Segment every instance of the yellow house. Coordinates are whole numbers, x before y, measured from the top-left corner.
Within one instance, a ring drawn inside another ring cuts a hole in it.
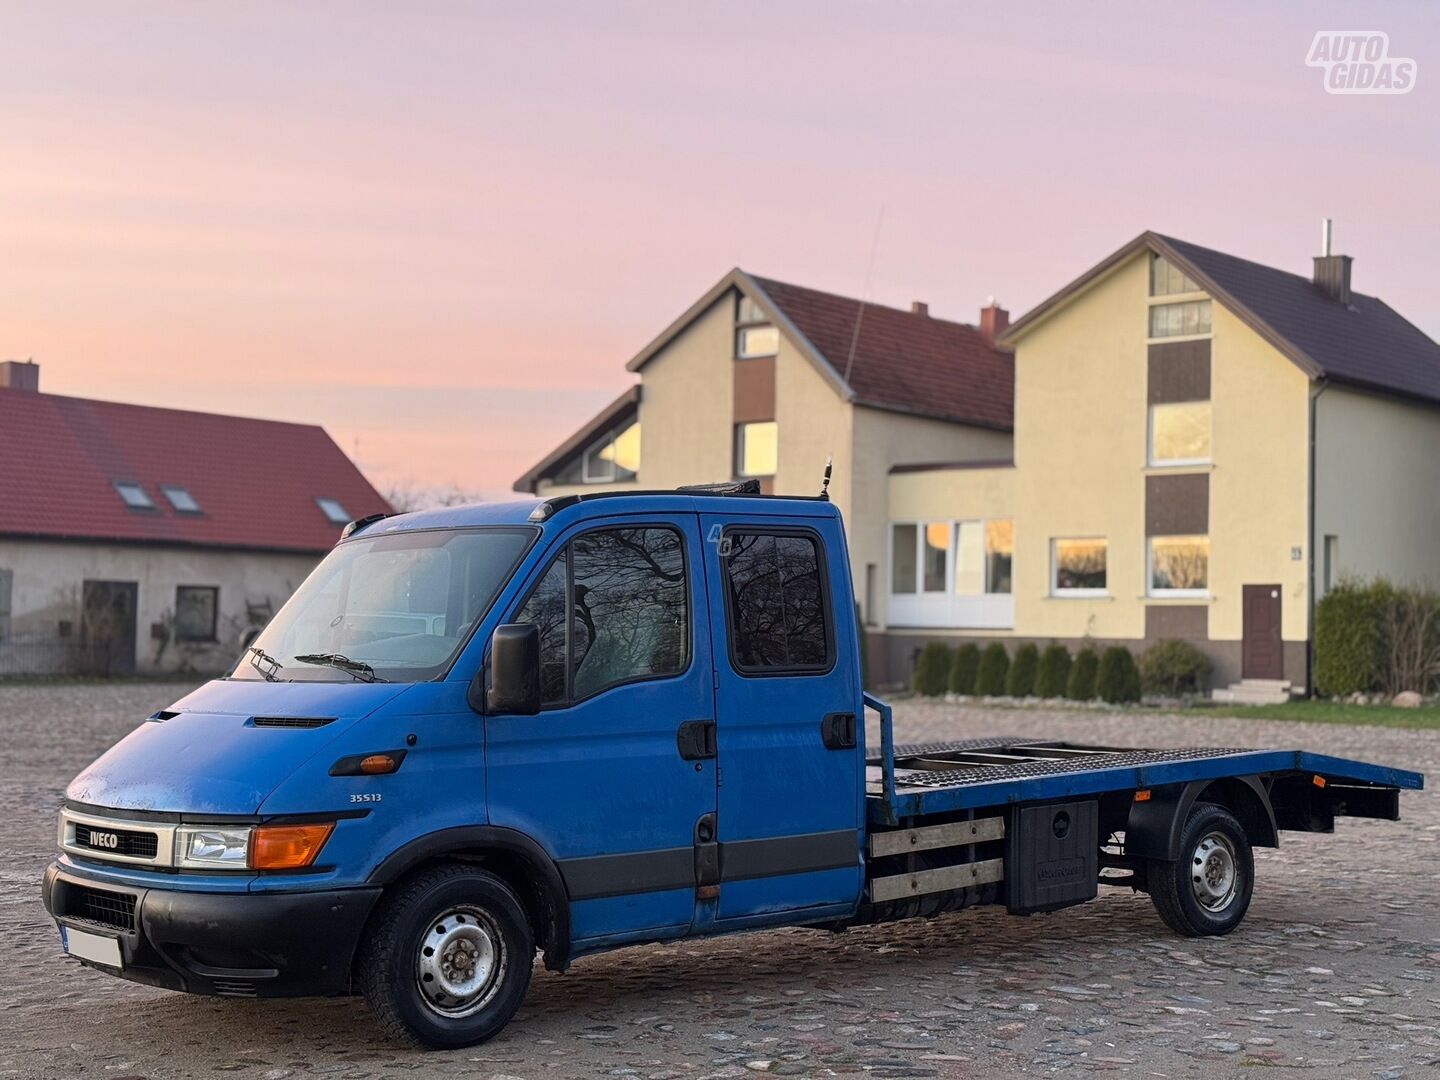
[[[886,618],[890,470],[907,463],[961,460],[1009,460],[1011,450],[1013,373],[1011,356],[993,345],[1009,316],[993,303],[983,310],[978,327],[933,317],[923,302],[902,310],[758,277],[737,269],[725,275],[627,364],[641,380],[515,482],[516,490],[552,495],[608,490],[650,490],[755,477],[767,493],[817,495],[827,460],[833,460],[834,478],[828,493],[847,518],[853,575],[864,618],[877,635]]]
[[[892,470],[885,667],[891,679],[903,678],[920,644],[938,635],[1126,645],[1136,651],[1167,637],[1193,641],[1212,657],[1217,685],[1248,679],[1227,693],[1242,697],[1308,687],[1314,602],[1341,575],[1385,575],[1398,581],[1440,581],[1440,483],[1440,347],[1380,300],[1351,291],[1349,256],[1324,254],[1306,278],[1147,231],[1020,318],[998,340],[1016,354],[1014,461],[1003,467],[976,467],[974,462]]]

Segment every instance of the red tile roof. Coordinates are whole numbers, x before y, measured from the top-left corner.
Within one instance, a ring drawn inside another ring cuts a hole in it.
[[[1013,427],[1014,393],[1013,357],[994,348],[975,326],[865,302],[857,341],[854,333],[861,306],[860,300],[758,277],[754,280],[854,391],[856,403],[1010,431]],[[853,365],[848,363],[853,339],[855,344]]]
[[[391,509],[321,427],[89,400],[0,388],[0,535],[152,542],[212,547],[324,552],[338,540],[342,526],[329,522],[315,499],[336,499],[353,518]],[[113,486],[116,481],[139,482],[155,505],[153,510],[129,510]],[[161,490],[161,484],[185,488],[198,503],[201,513],[177,513]]]

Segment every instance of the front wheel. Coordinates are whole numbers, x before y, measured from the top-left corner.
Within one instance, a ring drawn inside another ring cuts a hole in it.
[[[1206,936],[1227,934],[1241,922],[1248,909],[1253,891],[1254,869],[1252,848],[1243,826],[1228,810],[1215,804],[1199,803],[1191,809],[1180,838],[1181,857],[1174,861],[1150,861],[1146,868],[1147,885],[1153,902],[1163,921],[1174,931],[1185,936]]]
[[[530,982],[534,953],[533,933],[522,904],[504,880],[486,871],[458,863],[430,868],[387,892],[361,946],[357,972],[363,994],[386,1033],[396,1040],[438,1049],[452,1049],[482,1043],[501,1031],[519,1008]]]

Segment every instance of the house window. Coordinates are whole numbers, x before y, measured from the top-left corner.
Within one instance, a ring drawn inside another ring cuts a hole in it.
[[[774,356],[778,354],[780,339],[778,329],[771,325],[741,326],[737,332],[737,343],[736,354],[738,358],[743,359]]]
[[[1339,579],[1339,537],[1335,535],[1326,535],[1324,539],[1323,554],[1323,588],[1325,593],[1330,592]]]
[[[1211,459],[1211,403],[1207,400],[1150,405],[1150,436],[1149,459],[1151,465],[1166,465],[1208,463]]]
[[[174,510],[180,513],[198,514],[202,511],[198,502],[186,488],[172,485],[161,485],[160,489]]]
[[[214,643],[217,639],[218,609],[219,588],[211,586],[199,586],[181,585],[176,590],[174,625],[175,641],[183,643]]]
[[[1149,575],[1151,596],[1206,596],[1208,589],[1208,568],[1210,544],[1208,536],[1170,536],[1152,538],[1149,542]]]
[[[729,554],[723,559],[729,588],[728,615],[733,666],[743,673],[767,674],[829,670],[833,662],[832,634],[817,538],[810,534],[729,531],[725,532]]]
[[[1105,595],[1107,591],[1107,541],[1103,539],[1055,539],[1052,543],[1052,592],[1056,595],[1084,596],[1089,595]]]
[[[736,424],[735,449],[736,475],[743,477],[758,477],[773,476],[777,470],[778,460],[778,425],[773,421]]]
[[[913,524],[897,524],[892,526],[892,593],[903,595],[917,593],[917,560],[918,526]]]
[[[865,581],[864,616],[865,625],[870,626],[876,625],[877,584],[878,572],[878,565],[869,562],[866,566]]]
[[[12,615],[13,570],[7,569],[0,569],[0,642],[5,640],[11,635]]]
[[[542,702],[546,704],[581,700],[623,683],[677,675],[688,666],[690,632],[687,576],[681,535],[672,529],[656,527],[597,531],[581,535],[558,555],[516,617],[517,622],[536,624],[540,637]]]
[[[138,483],[126,481],[115,481],[113,485],[115,490],[127,507],[139,510],[150,510],[155,509],[154,503],[145,488]]]
[[[947,563],[949,550],[950,526],[946,523],[932,523],[925,526],[923,553],[923,591],[929,593],[944,592],[946,588]]]
[[[1155,254],[1151,260],[1150,295],[1156,297],[1189,293],[1201,291],[1200,286],[1162,255]]]
[[[1178,303],[1153,305],[1149,309],[1149,337],[1154,338],[1211,334],[1211,301],[1207,299]]]
[[[956,549],[954,591],[961,595],[978,595],[985,590],[984,525],[979,521],[958,522],[955,529]]]
[[[351,515],[339,501],[331,498],[317,497],[315,500],[316,504],[330,523],[338,525],[347,525],[352,519]]]
[[[583,483],[598,483],[633,480],[637,474],[640,461],[640,423],[636,420],[608,434],[585,450],[583,457],[582,478]]]
[[[1010,594],[1012,590],[1012,571],[1014,544],[1014,524],[1012,519],[994,519],[986,522],[986,592],[992,594]]]

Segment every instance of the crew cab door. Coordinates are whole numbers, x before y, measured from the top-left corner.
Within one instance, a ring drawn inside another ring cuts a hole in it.
[[[671,936],[688,932],[696,910],[697,845],[715,812],[714,697],[709,623],[696,516],[683,514],[591,520],[561,536],[547,551],[507,621],[537,624],[540,634],[543,711],[533,716],[486,717],[488,803],[491,824],[516,829],[539,841],[556,860],[571,900],[571,932],[579,949],[604,939]]]
[[[854,905],[861,891],[860,832],[863,822],[863,773],[859,675],[846,552],[838,518],[701,516],[715,649],[720,780],[717,817],[720,846],[720,893],[716,915],[719,921],[785,921],[812,911],[819,917]]]

